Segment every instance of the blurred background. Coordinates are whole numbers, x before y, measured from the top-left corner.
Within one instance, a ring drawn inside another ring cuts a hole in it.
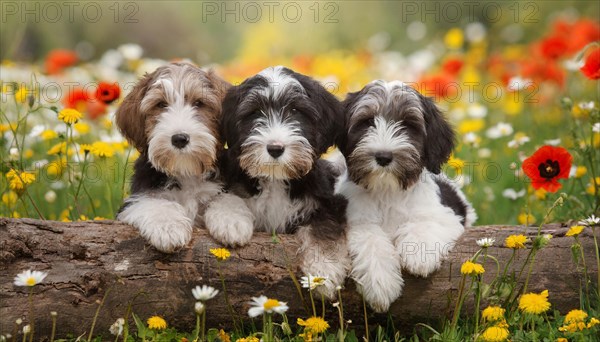
[[[598,61],[582,69],[600,39],[600,1],[443,1],[25,1],[1,1],[0,16],[0,76],[2,95],[0,155],[3,162],[0,188],[3,204],[0,214],[14,217],[27,216],[69,220],[112,217],[127,194],[131,162],[138,156],[112,125],[115,110],[139,77],[170,61],[187,60],[214,69],[234,85],[268,66],[282,64],[316,78],[340,99],[374,79],[397,79],[411,83],[427,96],[433,96],[457,130],[458,147],[444,171],[464,189],[480,215],[478,223],[539,224],[557,195],[533,188],[520,170],[522,161],[543,145],[565,146],[574,156],[571,175],[562,188],[570,196],[563,207],[554,210],[549,220],[566,220],[599,212],[600,127],[598,123]],[[56,118],[62,108],[75,108],[84,115],[73,127]],[[31,171],[37,179],[17,189],[17,177],[9,178],[9,170]],[[95,162],[101,175],[89,176],[80,168]],[[83,144],[98,144],[88,155],[81,152]],[[111,98],[95,98],[98,89],[108,92]]]

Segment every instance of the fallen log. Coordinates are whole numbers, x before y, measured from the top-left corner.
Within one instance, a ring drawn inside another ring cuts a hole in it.
[[[108,335],[108,328],[116,319],[125,315],[129,305],[136,314],[144,319],[152,315],[163,316],[170,325],[190,332],[195,324],[194,303],[191,288],[205,283],[221,290],[220,270],[236,315],[247,321],[248,300],[262,294],[289,302],[289,317],[307,317],[307,292],[302,299],[290,275],[301,276],[296,259],[297,242],[293,235],[282,235],[275,239],[266,233],[257,233],[249,246],[232,250],[232,258],[219,264],[208,250],[219,246],[203,229],[197,229],[189,246],[173,254],[163,254],[146,244],[133,227],[114,221],[93,221],[68,223],[27,219],[0,219],[0,334],[12,333],[16,319],[22,318],[26,325],[29,315],[29,288],[15,286],[12,281],[16,274],[28,269],[48,272],[47,278],[33,289],[34,312],[37,337],[49,335],[51,330],[51,311],[57,312],[57,336],[78,335],[89,332],[100,301],[105,300],[97,318],[95,333]],[[479,226],[467,230],[439,271],[426,279],[405,275],[405,292],[390,310],[397,328],[411,329],[417,321],[433,324],[451,315],[461,276],[460,265],[478,250],[475,240],[484,237],[494,237],[497,242],[488,252],[504,263],[513,251],[502,246],[505,237],[511,234],[536,235],[537,229],[514,226]],[[579,305],[579,292],[582,274],[573,264],[571,249],[573,238],[564,236],[567,227],[555,224],[544,226],[543,232],[554,235],[548,246],[539,252],[530,282],[530,291],[549,290],[552,306],[563,314]],[[350,329],[363,330],[363,305],[352,281],[348,281],[342,293],[346,319],[351,319]],[[208,326],[228,329],[233,325],[222,292],[208,303]],[[587,260],[591,280],[597,279],[594,244],[590,232],[584,232],[580,238]],[[368,310],[369,324],[386,324],[388,315],[375,314]],[[495,264],[488,258],[484,279],[488,282],[495,277]],[[522,249],[517,256],[513,268],[519,270],[528,252]],[[327,303],[329,322],[337,321],[335,309]]]

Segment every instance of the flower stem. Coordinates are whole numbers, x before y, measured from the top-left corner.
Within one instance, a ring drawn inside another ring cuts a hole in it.
[[[533,268],[535,262],[535,258],[537,254],[537,249],[532,249],[533,252],[532,253],[531,260],[526,278],[523,289],[522,293],[526,293],[529,281]]]
[[[108,294],[109,294],[111,290],[109,287],[105,293],[95,313],[87,340],[90,341],[92,340],[93,333],[99,314],[100,311],[103,305]]]
[[[589,281],[588,276],[588,272],[586,263],[585,258],[585,254],[581,244],[578,237],[579,236],[575,236],[576,243],[580,246],[581,257],[583,269],[583,274],[584,278],[587,301],[587,303],[585,304],[589,305],[589,301],[590,297],[589,296],[589,287],[588,283]]]
[[[223,291],[224,296],[229,314],[233,322],[234,327],[236,331],[240,331],[239,330],[237,319],[230,302],[224,277],[223,276],[221,270],[220,263],[221,262],[217,261],[217,269],[220,280],[222,285]]]
[[[52,328],[51,333],[50,342],[54,342],[55,335],[56,329],[56,322],[57,320],[55,315],[52,315]],[[118,335],[117,336],[118,338]]]
[[[475,328],[474,332],[477,333],[479,329],[479,318],[480,310],[481,292],[482,276],[479,276],[479,278],[477,284],[476,302],[475,313]]]
[[[459,290],[457,302],[455,308],[453,315],[453,318],[451,324],[451,329],[453,330],[455,329],[463,302],[463,297],[464,289],[466,281],[466,275],[464,274],[463,273],[459,287]]]
[[[29,297],[30,318],[30,321],[29,326],[30,324],[29,341],[31,342],[33,341],[34,329],[34,318],[33,311],[34,313],[33,306],[34,308],[33,301],[33,286],[31,286]],[[25,337],[24,335],[24,339],[25,341]]]
[[[596,234],[596,225],[592,227],[593,236],[595,247],[596,258],[597,266],[597,278],[598,276],[597,283],[597,293],[600,297],[600,254],[599,247]]]
[[[363,310],[365,329],[365,342],[369,342],[369,328],[366,303],[365,299],[363,294],[362,296],[363,306]]]
[[[311,302],[313,317],[316,317],[316,308],[312,292],[312,290],[309,290],[309,294]]]

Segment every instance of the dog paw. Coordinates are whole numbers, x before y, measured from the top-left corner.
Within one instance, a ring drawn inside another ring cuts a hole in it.
[[[139,197],[126,206],[124,210],[118,215],[118,219],[132,225],[138,229],[143,237],[153,246],[161,252],[170,253],[188,244],[191,239],[192,233],[192,219],[187,216],[184,208],[178,203],[162,199],[158,199],[149,197]]]
[[[359,292],[361,292],[365,300],[375,312],[381,313],[388,311],[391,304],[401,296],[404,283],[400,273],[391,270],[387,270],[382,272],[373,272],[366,274],[359,278],[355,278]]]
[[[241,198],[233,195],[226,194],[222,194],[214,201],[208,207],[204,215],[205,224],[212,237],[221,243],[228,246],[242,246],[248,243],[252,237],[254,229],[253,216],[251,212]]]
[[[160,251],[166,253],[172,253],[188,244],[190,242],[192,235],[192,226],[190,220],[165,219],[161,220],[157,220],[155,223],[146,226],[140,229],[141,235],[149,241],[151,245]]]

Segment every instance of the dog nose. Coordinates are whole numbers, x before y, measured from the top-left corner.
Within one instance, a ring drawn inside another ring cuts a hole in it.
[[[188,134],[183,133],[179,133],[179,134],[172,135],[171,139],[172,145],[180,149],[184,148],[189,142],[190,138]]]
[[[268,153],[274,158],[277,158],[281,156],[285,150],[285,148],[282,144],[278,143],[274,143],[272,144],[268,144],[266,148],[267,148]]]
[[[377,151],[379,152],[375,152],[374,156],[377,163],[381,166],[386,166],[392,162],[393,156],[391,152],[387,151]]]

